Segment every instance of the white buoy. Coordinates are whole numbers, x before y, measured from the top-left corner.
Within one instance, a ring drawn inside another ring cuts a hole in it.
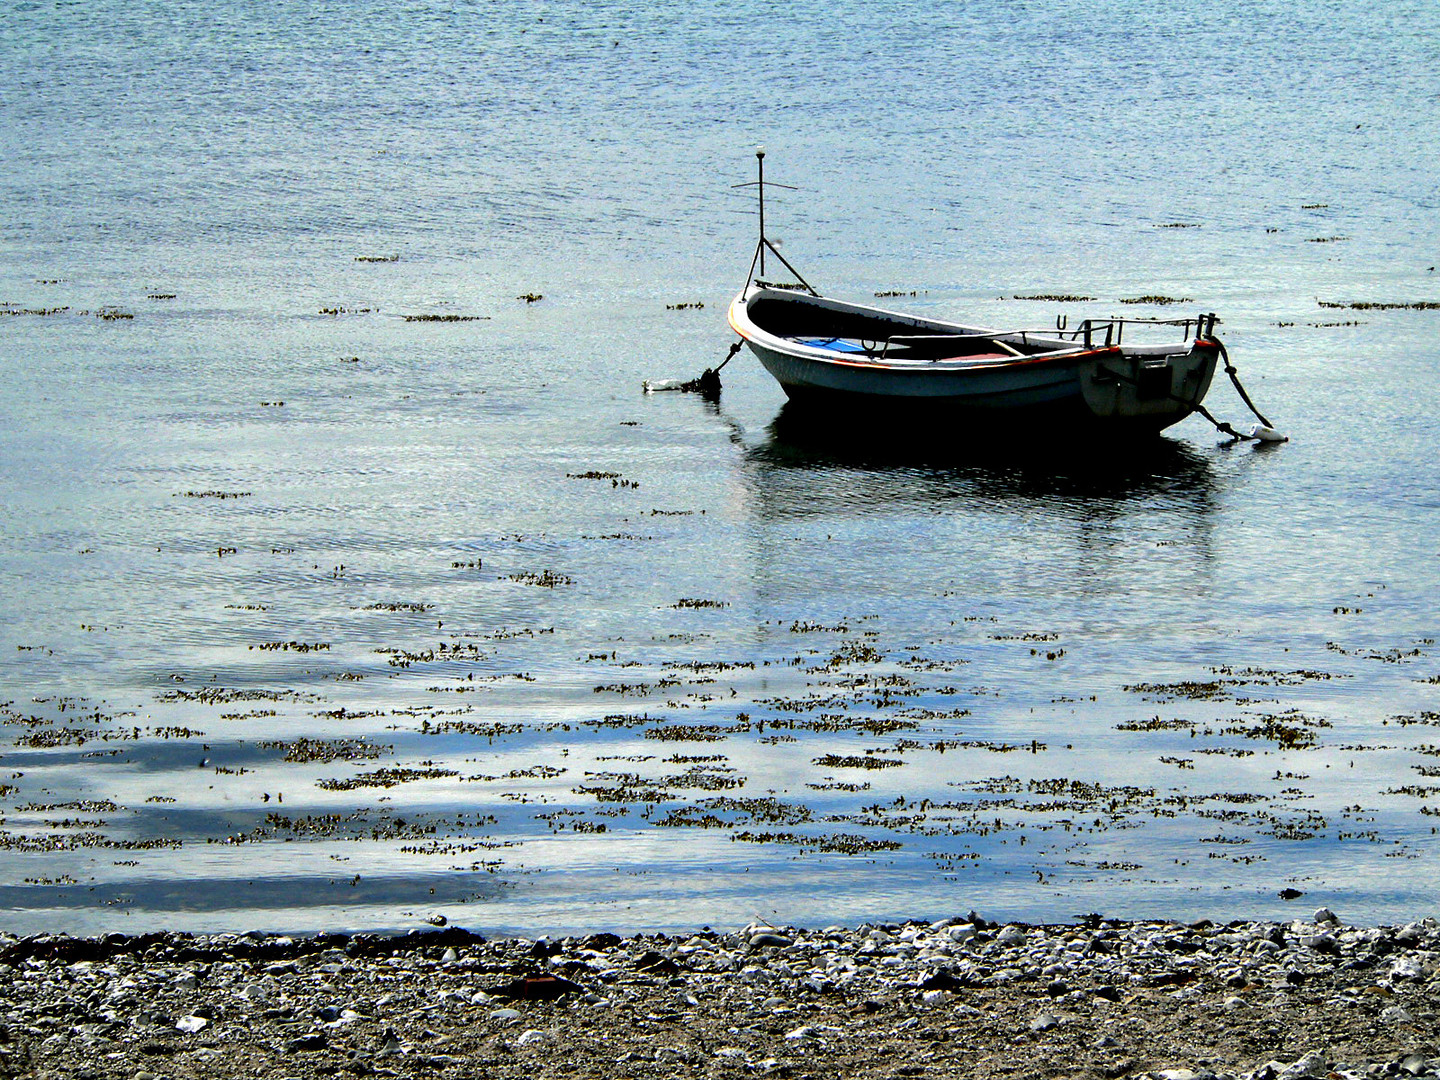
[[[679,391],[685,388],[686,382],[682,380],[669,379],[665,380],[645,380],[642,384],[645,394],[665,391]]]
[[[1287,442],[1289,437],[1271,427],[1261,424],[1256,424],[1249,433],[1251,438],[1262,442],[1273,443]]]

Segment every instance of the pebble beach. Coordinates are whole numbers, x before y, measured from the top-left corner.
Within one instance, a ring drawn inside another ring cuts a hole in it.
[[[803,929],[758,925],[725,932],[491,940],[454,926],[399,935],[323,934],[313,936],[148,934],[77,938],[47,935],[0,938],[0,1077],[107,1078],[402,1076],[451,1077],[1150,1077],[1156,1080],[1284,1080],[1427,1076],[1440,1072],[1434,1004],[1440,961],[1440,923],[1433,918],[1401,926],[1351,926],[1323,907],[1311,917],[1288,922],[1124,922],[1088,916],[1071,925],[997,925],[976,914],[936,921]]]

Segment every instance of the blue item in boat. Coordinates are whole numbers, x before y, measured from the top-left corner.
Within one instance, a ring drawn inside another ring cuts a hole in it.
[[[861,354],[869,352],[865,347],[854,341],[837,338],[801,338],[796,340],[798,344],[812,347],[823,348],[838,352]]]

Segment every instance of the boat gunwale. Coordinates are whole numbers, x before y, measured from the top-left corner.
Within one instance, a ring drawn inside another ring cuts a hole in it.
[[[1033,333],[1029,331],[1000,331],[963,325],[822,296],[799,295],[787,290],[759,286],[746,288],[732,302],[726,316],[731,328],[747,342],[807,361],[861,370],[902,375],[975,372],[1027,368],[1042,364],[1068,365],[1085,360],[1118,355],[1161,358],[1189,354],[1206,342],[1197,338],[1179,344],[1118,345],[1091,347],[1050,338],[1031,339],[1035,344],[1056,346],[1047,350],[1010,357],[956,357],[902,362],[869,356],[860,360],[821,346],[809,345],[766,329],[750,316],[750,304],[757,299],[772,299],[839,313],[894,320],[899,325],[947,332],[935,336],[988,337],[1001,342]]]

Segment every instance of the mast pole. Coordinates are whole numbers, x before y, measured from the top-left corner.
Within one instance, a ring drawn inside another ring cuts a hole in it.
[[[764,249],[766,244],[765,231],[764,198],[764,162],[765,152],[762,147],[756,150],[758,173],[759,225],[760,235],[759,243],[760,261],[760,274],[763,279],[765,275],[765,254]]]

